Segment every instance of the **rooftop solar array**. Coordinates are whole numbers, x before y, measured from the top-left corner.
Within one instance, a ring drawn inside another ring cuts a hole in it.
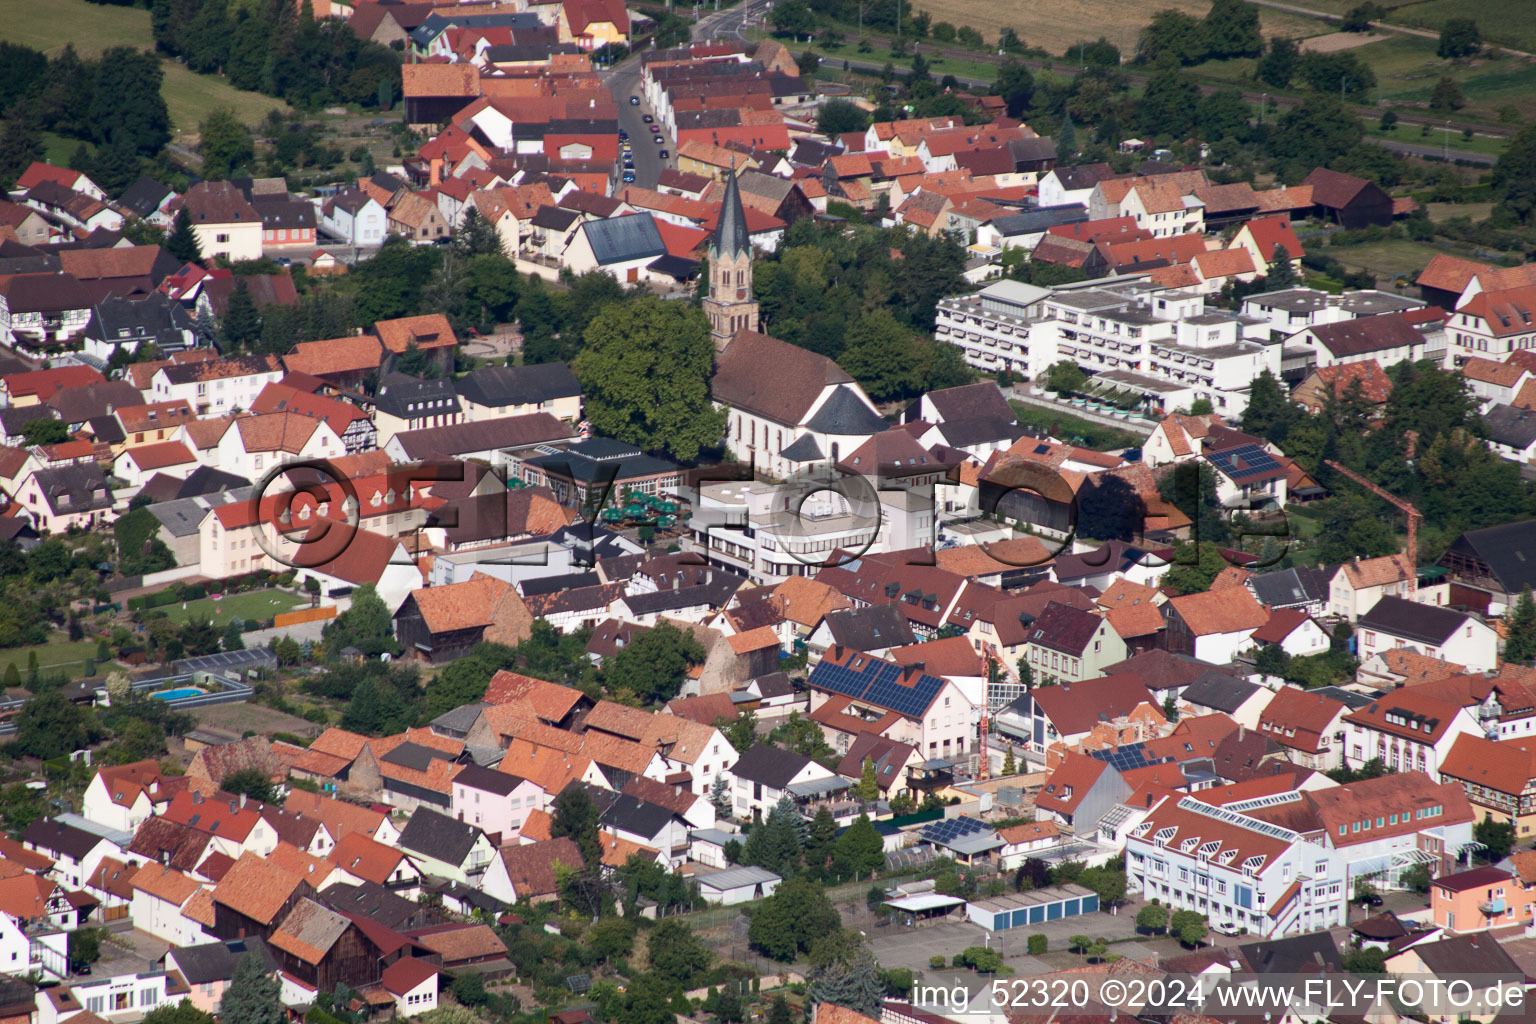
[[[1280,465],[1267,451],[1256,445],[1245,445],[1236,448],[1211,454],[1206,457],[1219,468],[1230,476],[1237,477],[1280,470]]]
[[[1152,765],[1165,763],[1173,760],[1172,756],[1154,757],[1149,756],[1145,743],[1138,742],[1110,749],[1103,749],[1090,752],[1089,756],[1107,763],[1118,771],[1123,772]]]
[[[873,658],[856,657],[852,663],[862,665],[857,669],[824,660],[818,664],[811,677],[812,684],[842,695],[882,707],[910,717],[922,717],[944,685],[944,679],[921,673],[911,674],[903,680],[904,667]]]
[[[935,822],[924,827],[920,833],[926,841],[946,844],[958,838],[974,834],[995,832],[991,826],[979,820],[964,816]]]

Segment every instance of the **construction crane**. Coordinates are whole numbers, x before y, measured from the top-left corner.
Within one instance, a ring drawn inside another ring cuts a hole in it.
[[[1394,495],[1352,470],[1333,460],[1323,460],[1326,465],[1347,477],[1404,512],[1407,520],[1407,554],[1411,567],[1410,593],[1416,591],[1417,581],[1417,529],[1424,516],[1411,503]]]

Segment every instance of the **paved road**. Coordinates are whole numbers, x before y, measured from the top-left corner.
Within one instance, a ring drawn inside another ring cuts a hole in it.
[[[1447,155],[1442,146],[1403,143],[1375,137],[1367,137],[1367,140],[1404,156],[1426,157],[1439,159]],[[1461,160],[1474,164],[1491,167],[1496,161],[1495,157],[1474,152],[1451,149],[1448,153],[1451,160]]]
[[[631,105],[631,96],[641,96],[641,68],[640,55],[636,54],[617,65],[607,74],[605,82],[617,105],[619,127],[628,134],[634,157],[635,184],[654,190],[662,167],[676,165],[675,140],[663,134],[664,142],[658,145],[654,140],[650,125],[643,122],[644,115],[654,113],[647,104]],[[669,154],[665,162],[658,156],[663,150]]]

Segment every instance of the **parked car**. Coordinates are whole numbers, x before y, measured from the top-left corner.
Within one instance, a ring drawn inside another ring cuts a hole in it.
[[[669,155],[669,150],[663,149],[658,152],[658,157],[662,160],[668,159]]]
[[[641,102],[641,98],[637,95],[632,95],[629,101],[631,105],[638,106]]]
[[[659,134],[653,137],[653,141],[658,145],[664,145],[666,141],[664,137]]]
[[[651,125],[650,130],[653,135],[658,136],[662,134],[662,129],[657,125]]]
[[[618,132],[618,137],[622,143],[628,140],[629,136],[626,130],[620,129]]]
[[[1224,936],[1236,936],[1242,934],[1243,929],[1234,924],[1223,922],[1211,923],[1211,931]]]
[[[622,175],[622,180],[627,183],[634,182],[636,179],[636,175],[633,169],[626,169]]]
[[[653,115],[649,114],[644,114],[642,118],[643,122],[647,124],[651,124],[655,121]]]

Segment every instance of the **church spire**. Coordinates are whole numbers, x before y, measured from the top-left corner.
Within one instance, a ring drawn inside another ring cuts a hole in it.
[[[713,248],[717,255],[735,257],[750,250],[750,238],[734,166],[733,157],[731,171],[728,176]]]

